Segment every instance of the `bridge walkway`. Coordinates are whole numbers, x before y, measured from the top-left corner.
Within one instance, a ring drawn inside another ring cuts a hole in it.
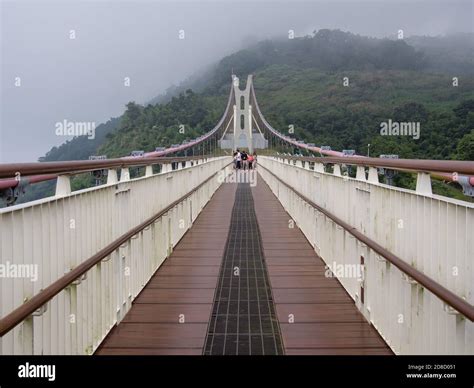
[[[132,308],[119,325],[112,330],[95,353],[101,355],[132,354],[290,354],[391,354],[391,351],[377,332],[362,316],[338,280],[325,277],[325,264],[317,255],[298,227],[289,227],[291,218],[260,176],[257,185],[251,188],[248,183],[224,184],[219,188],[193,225],[133,303]]]

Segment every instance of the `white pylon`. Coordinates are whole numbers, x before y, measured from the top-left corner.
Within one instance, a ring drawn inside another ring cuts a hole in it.
[[[234,150],[240,146],[238,139],[245,138],[245,144],[248,149],[249,153],[253,153],[252,119],[252,109],[250,105],[250,91],[252,83],[252,75],[248,75],[246,87],[243,91],[239,86],[239,78],[234,75],[232,75],[235,100],[234,111],[234,138],[233,140]]]

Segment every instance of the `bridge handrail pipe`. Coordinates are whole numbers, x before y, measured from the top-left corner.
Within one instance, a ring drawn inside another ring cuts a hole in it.
[[[198,160],[208,157],[204,155],[197,155],[186,157],[156,157],[150,158],[138,157],[131,159],[125,159],[119,158],[115,159],[90,161],[89,160],[79,161],[52,162],[30,163],[20,163],[0,164],[0,178],[7,178],[14,179],[15,174],[19,173],[21,177],[39,176],[37,174],[50,174],[73,175],[96,170],[107,169],[114,169],[130,167],[139,167],[151,165],[166,164]]]
[[[290,156],[278,156],[283,158],[295,161],[303,161],[315,163],[332,164],[339,164],[354,165],[368,167],[374,167],[387,168],[400,171],[411,172],[444,173],[456,174],[465,174],[469,175],[474,174],[474,162],[468,161],[454,161],[406,159],[395,159],[359,157],[318,157]]]

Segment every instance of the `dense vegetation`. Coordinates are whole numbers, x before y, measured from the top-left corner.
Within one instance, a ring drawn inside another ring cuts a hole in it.
[[[151,150],[159,146],[168,146],[175,143],[180,143],[184,140],[194,138],[205,132],[209,131],[219,121],[227,101],[227,96],[218,97],[206,96],[194,93],[192,90],[188,90],[164,104],[150,105],[143,107],[133,102],[128,103],[120,125],[117,131],[109,133],[105,143],[99,150],[99,154],[105,154],[109,157],[120,157],[128,154],[133,150]]]
[[[470,160],[472,153],[467,144],[474,127],[474,79],[465,80],[463,84],[457,87],[453,87],[449,76],[443,75],[425,74],[413,71],[333,72],[329,74],[315,69],[300,70],[285,66],[272,66],[256,74],[255,87],[258,94],[259,105],[269,121],[277,128],[286,129],[291,123],[295,128],[295,137],[330,146],[334,149],[346,149],[351,148],[362,154],[367,154],[367,145],[371,144],[371,154],[377,156],[381,154],[393,153],[405,158],[465,159]],[[420,122],[420,139],[415,139],[409,136],[380,136],[380,123],[390,120],[400,122]],[[348,77],[350,86],[343,86],[343,77]]]
[[[158,97],[145,107],[130,101],[122,118],[112,120],[99,129],[95,142],[80,137],[50,151],[42,160],[59,160],[85,158],[94,153],[105,154],[109,157],[123,156],[136,149],[151,150],[158,146],[168,146],[210,130],[223,112],[229,90],[231,69],[242,79],[252,72],[259,104],[268,121],[276,128],[284,132],[290,124],[295,126],[296,137],[322,145],[329,145],[334,149],[355,149],[358,153],[366,154],[369,143],[371,156],[390,153],[406,158],[453,159],[474,160],[474,38],[472,34],[452,37],[415,37],[404,40],[373,39],[339,31],[321,30],[311,36],[285,40],[264,41],[226,57],[211,69]],[[420,122],[420,139],[406,136],[380,136],[380,123],[389,120]],[[451,189],[435,184],[436,191],[458,196]],[[399,178],[401,184],[410,187],[415,183],[409,177]],[[84,179],[75,182],[77,188],[87,184]],[[453,77],[458,77],[459,85],[453,87]],[[184,124],[184,133],[178,130]],[[343,84],[345,76],[349,85]]]

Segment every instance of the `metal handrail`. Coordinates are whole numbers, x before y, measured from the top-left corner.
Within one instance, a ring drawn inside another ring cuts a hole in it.
[[[440,160],[405,159],[374,158],[364,157],[352,157],[348,156],[342,157],[314,157],[296,156],[280,155],[279,157],[291,160],[295,160],[318,163],[331,164],[340,164],[355,165],[367,167],[379,167],[402,171],[414,171],[434,173],[441,172],[455,174],[474,174],[474,162],[470,161]]]
[[[1,319],[0,320],[0,338],[49,301],[55,296],[73,283],[76,279],[81,278],[84,274],[117,249],[124,243],[143,230],[172,209],[202,187],[208,182],[216,176],[213,174],[189,192],[169,205],[165,208],[132,229],[122,235],[104,248],[41,291],[26,302]],[[229,166],[232,163],[228,163],[223,169]]]
[[[432,279],[380,245],[376,242],[365,235],[349,224],[315,203],[310,199],[299,192],[281,179],[266,167],[259,163],[259,168],[263,168],[279,182],[291,190],[303,200],[329,218],[371,249],[397,267],[401,271],[417,282],[447,304],[463,315],[471,321],[474,321],[474,306],[470,304],[465,300]]]
[[[0,178],[11,178],[19,173],[22,177],[39,175],[40,174],[78,174],[90,171],[126,167],[136,167],[157,164],[164,164],[196,160],[210,157],[210,155],[198,155],[200,156],[178,157],[158,157],[146,158],[142,157],[130,158],[121,158],[101,160],[66,161],[58,162],[15,163],[7,164],[0,164]]]

